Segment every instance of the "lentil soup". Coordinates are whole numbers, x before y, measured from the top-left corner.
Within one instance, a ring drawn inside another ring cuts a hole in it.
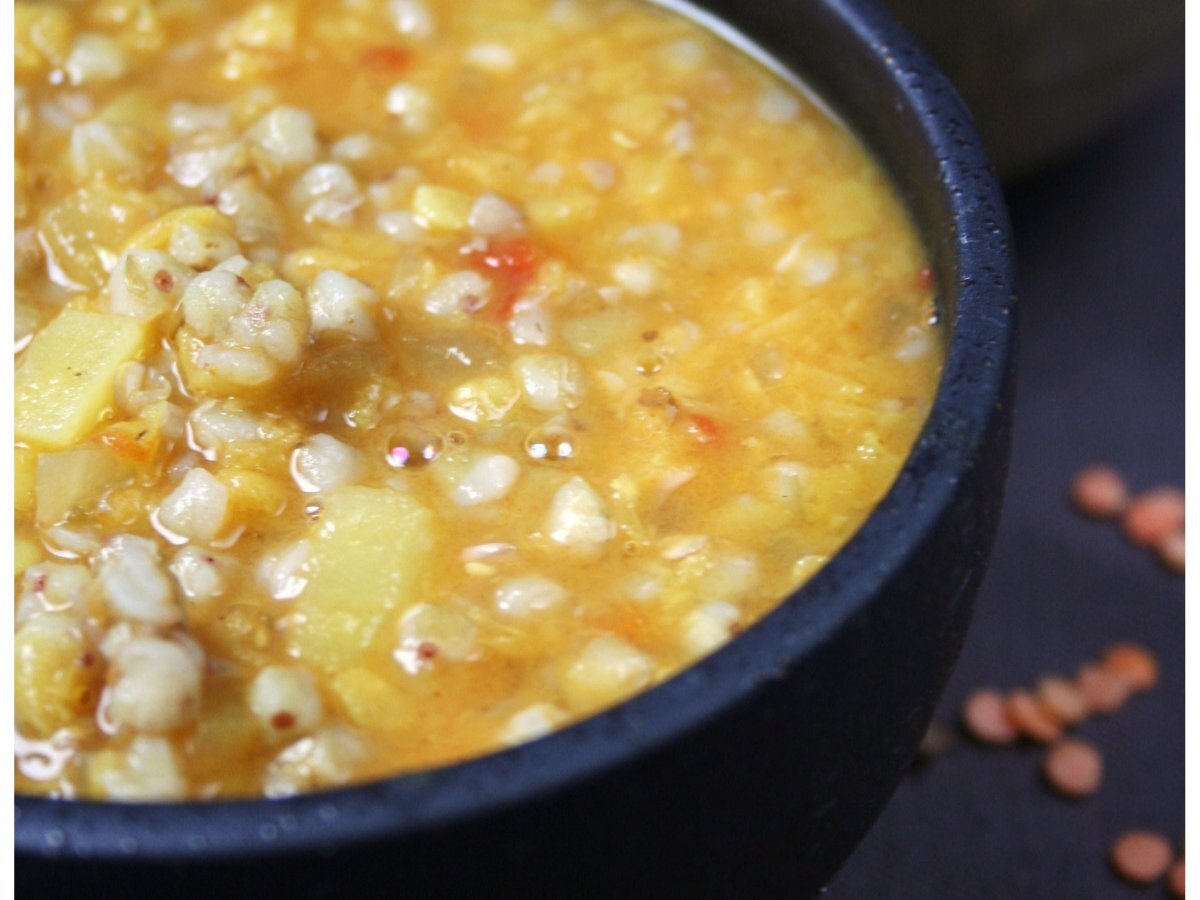
[[[246,4],[224,0],[16,4],[16,782],[23,793],[131,800],[287,794],[439,765],[532,739],[647,688],[722,645],[810,577],[857,529],[894,479],[931,406],[943,357],[925,251],[888,181],[854,138],[807,96],[687,21],[645,4],[474,0],[329,0]]]

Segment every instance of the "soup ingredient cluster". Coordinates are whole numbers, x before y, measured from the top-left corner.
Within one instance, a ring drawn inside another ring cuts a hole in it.
[[[1070,493],[1076,508],[1084,515],[1097,519],[1118,519],[1121,531],[1133,545],[1153,550],[1164,567],[1182,575],[1185,567],[1185,497],[1181,490],[1168,486],[1156,487],[1132,496],[1120,474],[1110,466],[1097,464],[1081,470],[1073,480]]]
[[[900,198],[857,140],[812,99],[685,18],[629,0],[95,0],[16,3],[15,483],[17,788],[22,793],[135,801],[294,794],[444,765],[535,739],[649,688],[730,641],[810,578],[854,533],[894,481],[932,404],[943,360],[928,258]]]

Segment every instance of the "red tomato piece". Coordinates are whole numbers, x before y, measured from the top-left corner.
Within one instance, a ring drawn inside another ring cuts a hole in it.
[[[361,64],[368,69],[387,74],[394,74],[407,68],[412,56],[411,51],[405,47],[392,45],[381,45],[368,48],[362,52],[360,58]]]
[[[698,443],[705,444],[717,442],[721,439],[722,434],[720,426],[709,416],[701,414],[689,414],[686,419],[685,429]]]
[[[524,289],[535,277],[542,258],[536,247],[526,237],[515,237],[491,242],[486,250],[476,251],[469,255],[470,264],[480,272],[491,275],[497,288],[500,303],[495,307],[500,318],[507,318]]]

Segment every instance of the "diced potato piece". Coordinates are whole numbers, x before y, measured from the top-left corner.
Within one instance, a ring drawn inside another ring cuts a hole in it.
[[[34,338],[15,377],[16,440],[49,449],[66,448],[87,435],[114,401],[114,387],[117,370],[125,362],[136,359],[144,352],[149,336],[145,323],[132,317],[67,309],[53,320]]]
[[[250,519],[275,517],[281,513],[287,501],[287,487],[279,480],[263,473],[244,469],[226,469],[217,473],[217,478],[226,486],[231,506],[229,516],[232,520],[243,523]]]
[[[590,221],[595,217],[599,203],[595,196],[583,191],[565,190],[553,197],[537,197],[528,202],[526,208],[527,216],[536,230],[552,233],[562,228],[575,226]]]
[[[133,466],[106,447],[90,444],[60,452],[43,454],[37,458],[36,503],[37,523],[45,528],[61,522],[74,512],[89,512],[107,491],[128,478]]]
[[[352,722],[360,727],[390,731],[400,731],[410,726],[415,718],[415,707],[397,688],[387,683],[384,679],[365,668],[353,668],[340,673],[333,679],[332,686]]]
[[[71,618],[60,614],[46,614],[29,621],[15,636],[15,711],[18,727],[27,735],[44,738],[58,729],[69,725],[79,716],[87,713],[95,704],[98,694],[101,667],[91,662],[86,640],[81,630]]]
[[[18,515],[31,512],[35,509],[37,461],[37,453],[30,449],[17,446],[14,450],[14,510]]]
[[[202,781],[228,777],[230,768],[253,779],[255,768],[251,761],[261,746],[261,726],[244,702],[243,689],[234,689],[229,681],[215,683],[205,696],[203,713],[198,719],[191,741],[193,750],[189,761],[194,779]],[[257,783],[252,783],[253,788],[257,788]]]
[[[101,182],[95,182],[68,195],[44,211],[39,222],[39,237],[48,257],[49,270],[56,280],[74,289],[95,290],[104,284],[129,236],[153,217],[154,210],[149,198],[138,191],[114,189]]]
[[[139,126],[125,123],[94,120],[76,125],[72,130],[67,159],[77,180],[82,182],[92,178],[130,179],[144,177],[156,164],[156,145],[151,135]]]
[[[67,9],[44,3],[20,3],[13,6],[13,21],[15,36],[15,65],[17,77],[34,74],[46,64],[63,65],[70,50],[74,31],[70,14]]]
[[[14,576],[20,578],[28,568],[40,562],[43,556],[42,550],[36,542],[28,538],[22,537],[16,537],[14,545]]]
[[[250,48],[279,51],[290,51],[294,45],[298,28],[297,9],[293,6],[282,3],[263,2],[251,6],[232,26],[228,36],[239,45]]]
[[[191,604],[188,609],[189,627],[210,655],[229,658],[257,669],[272,663],[276,650],[273,646],[276,634],[273,613],[257,602],[230,602],[219,604]]]
[[[462,230],[468,227],[470,216],[474,201],[470,196],[452,189],[430,185],[421,185],[416,188],[412,202],[412,213],[419,223],[430,230],[453,231]]]
[[[641,328],[641,320],[636,310],[621,307],[607,309],[566,320],[561,327],[561,334],[572,350],[579,356],[593,357],[603,353],[611,347],[623,341],[628,345]]]
[[[414,600],[426,562],[434,544],[432,517],[426,509],[410,497],[386,489],[352,486],[331,493],[312,536],[313,551],[308,585],[296,601],[288,637],[290,649],[302,661],[321,667],[338,668],[350,665],[368,648],[389,615]]]

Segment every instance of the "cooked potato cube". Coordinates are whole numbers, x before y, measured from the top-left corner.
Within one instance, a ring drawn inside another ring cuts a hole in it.
[[[421,185],[416,188],[412,202],[412,213],[419,223],[430,230],[441,231],[454,231],[467,229],[474,201],[468,195],[452,189],[430,185]]]
[[[100,181],[92,181],[89,185],[66,196],[43,212],[39,221],[39,238],[53,271],[72,286],[81,290],[95,290],[105,283],[115,260],[125,245],[127,238],[153,217],[154,209],[149,196],[133,190],[117,190]]]
[[[63,449],[85,437],[95,426],[114,401],[114,387],[117,370],[123,363],[138,358],[145,350],[149,335],[144,323],[131,317],[67,309],[52,321],[33,339],[15,376],[15,437],[19,441],[49,449]]]
[[[30,620],[15,636],[15,711],[18,727],[28,736],[45,737],[70,724],[93,707],[98,696],[101,667],[96,663],[83,634],[73,618],[63,614],[48,613]]]
[[[33,540],[23,537],[16,537],[14,545],[14,575],[19,578],[32,566],[39,562],[43,556],[40,546]]]
[[[22,447],[15,447],[14,452],[14,511],[19,515],[33,511],[35,507],[36,489],[37,455],[35,451]]]
[[[295,602],[295,612],[289,628],[290,649],[303,661],[316,666],[335,668],[350,665],[366,651],[390,614],[413,600],[420,585],[425,561],[434,547],[433,519],[429,512],[412,498],[386,489],[352,486],[331,493],[312,536],[313,549],[308,586]]]
[[[20,3],[12,7],[15,38],[15,66],[18,77],[35,73],[47,65],[60,65],[65,62],[71,47],[74,29],[69,12],[65,9],[42,3]]]
[[[368,669],[355,668],[339,673],[332,682],[333,689],[353,724],[366,728],[382,729],[388,731],[400,731],[411,725],[415,716],[415,706],[395,687]]]
[[[90,444],[60,452],[43,454],[37,459],[36,498],[37,521],[40,526],[47,527],[60,523],[72,513],[85,513],[91,511],[107,491],[127,479],[132,472],[132,466],[106,447]]]

